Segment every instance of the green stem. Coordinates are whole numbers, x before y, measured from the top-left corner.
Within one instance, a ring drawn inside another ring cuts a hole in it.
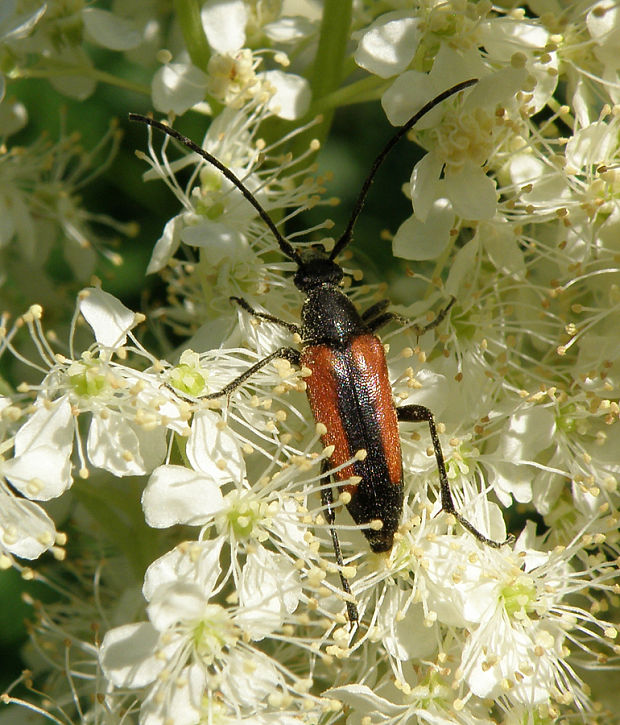
[[[309,79],[314,103],[319,104],[322,99],[338,89],[343,79],[344,72],[343,67],[345,61],[347,45],[350,38],[350,34],[352,7],[352,0],[325,0],[318,45],[313,68]],[[332,122],[333,112],[333,106],[326,109],[323,120],[320,126],[313,129],[313,135],[322,140],[326,137]]]
[[[311,75],[310,82],[314,97],[318,99],[326,95],[338,87],[343,79],[342,76],[346,50],[350,35],[352,0],[325,0],[320,32],[319,42]]]
[[[78,75],[91,78],[97,81],[108,85],[137,93],[143,95],[150,96],[151,90],[149,86],[132,82],[109,73],[93,68],[89,68],[70,66],[63,66],[57,64],[52,67],[42,67],[37,68],[23,69],[13,75],[12,78],[19,79],[25,79],[40,78],[45,79],[56,78],[65,75]]]
[[[322,99],[337,90],[343,80],[347,46],[350,36],[352,5],[352,0],[325,0],[324,5],[318,45],[313,66],[308,77],[312,92],[313,104],[306,117],[298,121],[299,125],[309,122],[316,114],[315,107],[321,103]],[[291,150],[294,156],[300,155],[307,149],[310,138],[316,138],[322,142],[327,135],[332,122],[334,106],[329,105],[324,114],[321,123],[312,127],[311,131],[298,135],[293,144]],[[279,131],[277,125],[273,130]]]
[[[368,76],[368,77],[342,87],[324,96],[313,103],[311,110],[311,114],[323,113],[343,106],[375,100],[381,97],[387,85],[384,80],[375,76]]]
[[[195,0],[174,0],[174,6],[176,14],[191,61],[199,69],[206,71],[208,62],[210,58],[210,51],[209,47],[200,16],[200,4]]]

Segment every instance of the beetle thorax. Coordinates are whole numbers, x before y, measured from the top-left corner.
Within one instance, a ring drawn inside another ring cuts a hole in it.
[[[302,336],[305,343],[316,344],[322,343],[338,347],[344,346],[355,336],[368,330],[354,305],[344,293],[333,284],[325,283],[308,291],[302,310]]]

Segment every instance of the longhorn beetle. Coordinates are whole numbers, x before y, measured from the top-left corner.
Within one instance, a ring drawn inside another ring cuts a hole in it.
[[[297,265],[293,283],[305,296],[301,314],[301,326],[255,310],[243,298],[231,297],[232,301],[256,318],[280,325],[302,338],[302,350],[283,346],[258,362],[217,392],[204,395],[200,399],[212,399],[229,395],[255,373],[278,357],[311,371],[306,380],[309,403],[316,421],[325,425],[322,445],[334,447],[329,462],[323,462],[323,475],[331,468],[341,468],[334,475],[352,518],[362,529],[373,552],[388,552],[392,547],[403,509],[403,474],[398,422],[424,422],[428,424],[439,475],[442,510],[450,514],[479,540],[490,546],[499,547],[503,543],[488,539],[456,510],[448,482],[444,459],[433,415],[430,409],[420,405],[394,406],[383,346],[375,332],[391,320],[401,319],[397,314],[385,311],[390,301],[381,301],[360,314],[339,286],[345,274],[335,258],[351,243],[353,229],[362,209],[376,172],[394,145],[428,112],[448,97],[476,83],[478,79],[470,79],[447,89],[423,106],[390,140],[376,158],[363,184],[347,227],[330,252],[315,249],[300,251],[284,238],[274,222],[252,194],[234,174],[211,154],[167,125],[138,114],[130,114],[129,118],[149,125],[176,139],[214,166],[237,187],[272,232],[283,254]],[[343,589],[347,596],[347,612],[351,623],[359,619],[349,584],[342,571],[344,565],[336,531],[333,490],[324,485],[320,494],[330,530]],[[454,302],[454,297],[431,323],[417,330],[419,336],[440,323]]]

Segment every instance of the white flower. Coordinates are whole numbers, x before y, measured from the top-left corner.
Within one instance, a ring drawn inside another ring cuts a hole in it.
[[[17,432],[14,439],[14,456],[3,463],[2,468],[4,474],[14,487],[29,499],[46,500],[60,496],[72,483],[70,456],[73,450],[74,424],[71,407],[66,396],[51,402],[42,402],[36,411]]]
[[[105,348],[119,348],[127,342],[127,333],[142,321],[142,316],[134,313],[113,296],[100,289],[90,288],[83,291],[79,299],[79,310],[93,330],[97,342]]]
[[[463,651],[460,670],[473,692],[480,697],[504,697],[530,707],[569,695],[569,701],[585,698],[581,682],[564,660],[570,651],[564,644],[566,638],[575,639],[584,625],[591,626],[595,623],[590,613],[573,605],[569,599],[581,575],[571,572],[568,564],[575,541],[568,550],[549,553],[526,548],[528,540],[533,544],[534,540],[529,527],[515,549],[522,552],[511,568],[508,557],[491,564],[488,557],[481,558],[483,576],[490,576],[485,595],[475,588],[479,615],[473,619],[479,625],[471,630]],[[602,567],[599,574],[602,580],[613,575]]]
[[[32,501],[16,497],[2,479],[0,483],[0,567],[5,568],[12,563],[12,556],[28,559],[35,559],[56,545],[64,542],[64,538],[56,533],[54,522],[42,508]],[[59,545],[56,550],[60,559],[62,550]],[[1,473],[4,466],[0,466]]]
[[[361,35],[354,57],[356,63],[370,72],[384,78],[395,76],[406,70],[415,55],[420,37],[420,20],[414,13],[406,11],[395,11],[379,16]]]
[[[141,706],[141,723],[148,725],[164,723],[171,717],[178,723],[197,723],[217,706],[225,712],[240,712],[247,716],[262,709],[269,711],[269,697],[277,691],[290,696],[291,711],[297,709],[306,698],[295,700],[295,679],[279,664],[253,646],[250,640],[266,635],[264,606],[273,612],[270,591],[280,591],[286,596],[295,582],[278,576],[278,567],[272,568],[278,554],[248,566],[259,566],[255,574],[244,575],[246,579],[255,577],[259,570],[264,573],[252,584],[251,609],[243,606],[227,609],[210,601],[222,572],[218,562],[222,542],[187,542],[153,564],[146,575],[144,591],[148,598],[148,622],[120,626],[107,632],[102,643],[100,657],[105,672],[115,686],[122,688],[148,687],[148,693]],[[254,590],[254,584],[263,584],[263,589]]]
[[[263,103],[268,102],[269,110],[275,115],[288,120],[300,118],[306,113],[310,100],[310,87],[307,79],[299,75],[273,70],[257,74],[256,71],[262,60],[261,51],[253,52],[246,44],[246,25],[260,24],[269,20],[272,13],[251,13],[250,8],[241,0],[209,0],[202,6],[201,18],[209,45],[215,52],[208,62],[208,90],[217,99],[230,108],[240,108],[248,101]],[[284,53],[279,52],[274,55],[276,61],[284,66],[289,62]]]
[[[245,27],[248,17],[245,3],[241,0],[208,0],[203,5],[201,11],[201,18],[208,41],[213,50],[222,54],[231,53],[240,49],[245,43]]]
[[[134,22],[130,19],[100,8],[86,7],[82,13],[82,19],[90,41],[114,51],[125,51],[136,48],[143,39]]]
[[[45,338],[41,324],[42,310],[36,305],[22,319],[38,347],[48,372],[38,386],[31,385],[26,389],[39,392],[35,405],[37,412],[29,418],[15,435],[13,457],[5,462],[5,475],[29,498],[44,500],[60,496],[72,483],[72,456],[75,451],[80,459],[80,475],[87,478],[88,470],[76,418],[91,413],[86,452],[91,465],[108,470],[119,476],[145,474],[162,462],[166,453],[166,430],[187,431],[187,413],[171,393],[162,393],[162,381],[156,374],[132,369],[115,361],[115,355],[126,355],[127,334],[142,319],[102,290],[83,290],[77,307],[84,312],[100,344],[73,360],[62,355],[55,356]],[[133,351],[140,357],[149,357],[145,350],[136,345]]]
[[[272,70],[258,75],[275,89],[267,104],[268,109],[276,116],[291,121],[301,118],[307,113],[311,98],[310,88],[306,80],[301,76],[277,70]]]
[[[163,113],[171,113],[180,115],[205,100],[208,81],[206,74],[190,63],[170,62],[161,67],[153,76],[151,90],[154,108]]]
[[[5,149],[0,157],[0,251],[2,255],[2,275],[16,276],[22,280],[22,285],[35,299],[41,287],[47,286],[46,268],[55,245],[60,245],[60,252],[72,276],[78,280],[86,280],[93,272],[98,253],[117,266],[121,261],[120,254],[108,248],[109,241],[99,230],[104,229],[129,235],[135,232],[134,225],[121,223],[103,214],[96,214],[86,208],[80,196],[86,183],[96,177],[115,155],[120,141],[115,125],[111,125],[96,147],[87,151],[75,146],[70,136],[62,136],[53,144],[43,135],[28,146]],[[9,119],[9,128],[14,126],[15,119]],[[24,275],[23,265],[27,265],[28,275]]]

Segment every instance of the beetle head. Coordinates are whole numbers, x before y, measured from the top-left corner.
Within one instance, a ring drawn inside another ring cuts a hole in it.
[[[301,259],[294,277],[294,285],[301,291],[306,293],[310,290],[324,284],[338,285],[343,279],[343,270],[337,263],[330,258],[322,248],[313,248],[300,254]]]

